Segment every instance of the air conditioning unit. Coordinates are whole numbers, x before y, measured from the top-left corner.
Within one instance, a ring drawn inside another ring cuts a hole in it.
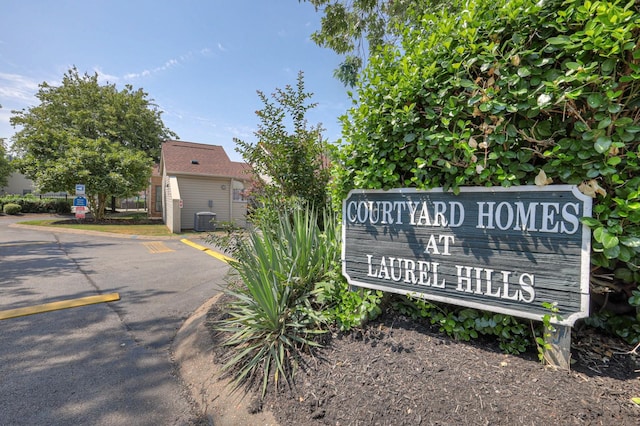
[[[216,213],[210,212],[197,212],[194,216],[194,231],[198,232],[209,231],[214,231],[216,227],[215,223],[216,217]]]

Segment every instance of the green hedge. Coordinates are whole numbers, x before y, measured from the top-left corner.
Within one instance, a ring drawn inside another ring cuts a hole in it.
[[[541,184],[575,184],[594,199],[593,218],[584,221],[592,230],[592,294],[603,294],[609,305],[614,302],[633,324],[628,334],[615,325],[617,333],[632,341],[640,341],[640,113],[640,3],[636,1],[610,1],[452,0],[451,9],[418,15],[414,21],[423,23],[405,29],[400,47],[390,46],[372,56],[358,86],[355,105],[343,119],[343,140],[334,171],[334,200],[341,201],[349,189],[408,187],[424,189],[443,187],[456,192],[460,186],[507,186]]]
[[[72,199],[48,198],[41,198],[31,195],[20,196],[14,195],[9,195],[11,196],[0,197],[0,208],[2,208],[8,204],[18,204],[21,208],[21,213],[48,213],[67,214],[71,213]]]

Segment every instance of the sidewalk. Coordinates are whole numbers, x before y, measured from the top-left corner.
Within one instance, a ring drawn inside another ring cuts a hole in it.
[[[188,318],[177,333],[171,348],[171,359],[176,365],[183,382],[202,411],[207,423],[219,426],[278,426],[275,418],[271,412],[265,411],[254,414],[249,414],[249,407],[255,395],[238,392],[230,394],[227,387],[229,381],[218,378],[219,365],[214,363],[213,355],[210,349],[212,345],[211,337],[205,325],[206,316],[211,307],[219,299],[220,293],[205,303]]]

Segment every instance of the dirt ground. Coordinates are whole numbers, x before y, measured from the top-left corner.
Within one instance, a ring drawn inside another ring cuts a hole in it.
[[[230,403],[220,398],[228,397],[218,376],[209,383],[210,412],[222,414],[223,419],[210,417],[210,423],[244,425],[270,424],[289,425],[615,425],[640,425],[640,407],[631,402],[631,398],[640,396],[640,356],[621,340],[598,334],[591,329],[574,328],[572,343],[572,371],[562,371],[541,365],[533,352],[518,356],[502,354],[495,342],[488,339],[471,342],[461,342],[450,339],[426,323],[409,319],[387,311],[382,316],[359,331],[346,334],[335,333],[327,339],[326,346],[303,360],[307,368],[299,370],[294,388],[270,394],[261,402],[254,391]],[[222,303],[217,301],[209,306],[203,327],[208,333],[212,373],[221,366],[214,362],[223,355],[219,337],[211,328],[211,322],[220,316]],[[232,407],[231,414],[224,412],[224,405]]]

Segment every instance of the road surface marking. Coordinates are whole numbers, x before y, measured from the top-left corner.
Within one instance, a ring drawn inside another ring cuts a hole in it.
[[[209,248],[195,243],[187,239],[182,239],[181,242],[202,251],[209,255],[227,263],[233,261],[233,259],[223,254],[214,251]]]
[[[151,242],[146,242],[142,243],[149,251],[151,253],[163,253],[176,251],[166,246],[163,242],[159,241],[149,241]]]
[[[55,244],[55,241],[22,241],[24,242],[6,243],[0,243],[0,247],[25,246],[28,245],[51,244]]]
[[[0,320],[13,318],[35,314],[83,306],[88,305],[119,300],[120,298],[119,293],[111,293],[111,294],[83,297],[84,298],[71,299],[54,302],[22,308],[0,311]]]

